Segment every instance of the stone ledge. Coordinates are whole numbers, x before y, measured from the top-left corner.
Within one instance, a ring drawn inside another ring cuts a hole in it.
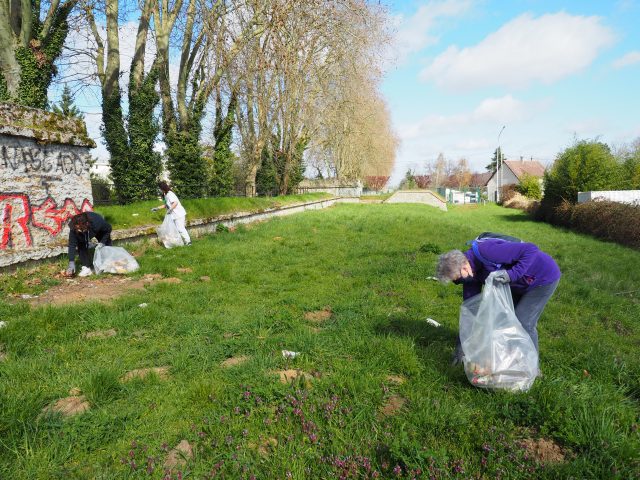
[[[96,144],[87,134],[86,127],[83,121],[79,119],[69,118],[50,112],[8,103],[0,103],[0,134],[28,138],[44,144],[53,143],[95,148]]]

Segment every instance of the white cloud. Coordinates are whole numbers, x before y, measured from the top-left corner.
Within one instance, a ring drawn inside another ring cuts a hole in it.
[[[621,68],[629,66],[635,64],[640,63],[640,51],[632,51],[613,61],[612,65],[616,68]]]
[[[537,82],[549,84],[583,69],[590,65],[601,51],[616,41],[613,31],[603,24],[600,17],[574,16],[563,12],[536,17],[527,13],[512,20],[474,46],[461,49],[456,46],[451,46],[433,60],[420,74],[423,80],[434,81],[437,85],[454,90],[466,90],[495,85],[518,88]]]
[[[449,115],[430,115],[416,123],[400,128],[399,138],[409,140],[415,138],[459,131],[464,128],[484,124],[499,125],[527,120],[546,107],[546,102],[533,102],[528,104],[508,94],[502,97],[485,99],[471,112]]]
[[[430,45],[437,43],[438,37],[432,31],[437,21],[442,18],[459,16],[468,11],[472,3],[471,0],[445,0],[443,1],[432,1],[420,6],[412,16],[407,17],[400,15],[394,17],[394,23],[397,30],[393,42],[393,48],[397,63],[403,63],[410,54],[417,52]]]

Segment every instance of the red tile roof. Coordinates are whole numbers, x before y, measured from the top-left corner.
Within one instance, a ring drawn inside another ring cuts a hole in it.
[[[510,168],[514,174],[518,179],[521,179],[523,175],[528,174],[532,176],[540,178],[544,175],[545,168],[540,162],[533,160],[505,160],[506,166]]]

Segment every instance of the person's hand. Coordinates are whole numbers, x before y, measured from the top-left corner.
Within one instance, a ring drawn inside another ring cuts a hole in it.
[[[504,284],[510,283],[511,280],[509,275],[506,270],[501,270],[497,271],[494,277],[493,277],[496,282]]]
[[[65,275],[70,277],[71,275],[72,277],[75,272],[75,263],[74,261],[70,261],[67,269],[65,273]]]

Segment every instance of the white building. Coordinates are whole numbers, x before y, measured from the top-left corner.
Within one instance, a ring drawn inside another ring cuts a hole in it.
[[[502,187],[505,186],[518,184],[524,176],[529,175],[539,179],[541,183],[544,174],[545,168],[541,163],[535,160],[524,160],[521,156],[521,160],[505,160],[502,165],[501,169],[495,172],[490,178],[487,183],[487,197],[489,201],[498,201],[498,186]]]

